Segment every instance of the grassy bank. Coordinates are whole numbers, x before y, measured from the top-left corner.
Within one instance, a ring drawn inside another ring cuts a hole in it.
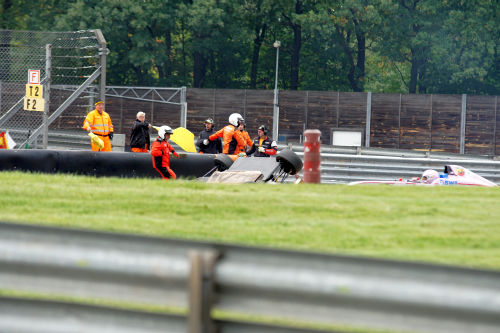
[[[98,178],[67,175],[50,175],[0,172],[0,220],[113,231],[171,237],[176,237],[326,252],[444,263],[500,269],[500,190],[496,188],[315,185],[311,184],[287,185],[254,184],[236,185],[208,184],[184,181],[171,182],[149,179]]]

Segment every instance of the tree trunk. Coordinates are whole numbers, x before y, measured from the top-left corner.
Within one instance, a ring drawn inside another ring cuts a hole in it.
[[[172,70],[172,63],[171,59],[173,59],[172,54],[172,48],[171,31],[167,30],[165,35],[165,39],[167,58],[168,56],[165,66],[165,74],[167,81],[167,82],[171,82]]]
[[[297,24],[294,24],[293,27],[294,36],[292,50],[291,61],[290,84],[290,90],[297,90],[299,83],[299,61],[301,45],[301,25]]]
[[[250,89],[256,89],[256,85],[259,59],[261,46],[265,35],[267,26],[264,23],[262,29],[256,28],[254,41],[253,46],[253,50],[251,68],[250,79]]]
[[[204,84],[205,77],[206,71],[207,61],[203,55],[199,52],[195,51],[193,55],[194,62],[193,75],[193,87],[196,88],[202,88]]]
[[[419,57],[414,54],[416,53],[414,49],[411,49],[412,56],[411,63],[410,75],[409,88],[409,93],[413,94],[417,93],[418,78],[419,68],[421,63],[418,58]]]
[[[413,58],[411,62],[410,80],[409,85],[409,93],[414,94],[416,93],[417,82],[418,70],[416,63],[416,60]]]
[[[356,75],[355,76],[356,80],[356,84],[353,91],[364,92],[365,68],[365,60],[366,46],[366,42],[364,34],[360,33],[356,33],[357,39],[357,43],[358,47],[357,54]]]
[[[162,81],[168,85],[173,85],[173,83],[171,79],[172,75],[172,71],[171,52],[172,48],[171,39],[171,34],[169,30],[168,29],[165,33],[165,46],[167,58],[165,60],[163,64],[159,65],[157,65],[158,73],[159,71],[159,76]]]

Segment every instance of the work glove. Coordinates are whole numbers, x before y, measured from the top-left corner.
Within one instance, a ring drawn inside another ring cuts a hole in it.
[[[246,156],[246,153],[242,152],[238,154],[239,157],[243,157]]]
[[[203,141],[203,145],[208,145],[209,144],[209,140],[208,139],[204,139]]]
[[[261,146],[259,148],[258,146],[258,151],[261,153],[265,153],[265,148]]]
[[[111,132],[108,134],[108,135],[111,141],[113,138],[113,134],[115,133]]]

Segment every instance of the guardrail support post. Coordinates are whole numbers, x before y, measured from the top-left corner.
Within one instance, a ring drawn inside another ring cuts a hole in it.
[[[189,253],[190,268],[191,268],[188,282],[189,298],[189,311],[187,321],[187,333],[211,333],[215,332],[215,326],[211,317],[211,310],[213,302],[214,284],[214,271],[215,265],[218,255],[215,251],[203,252],[194,250]]]

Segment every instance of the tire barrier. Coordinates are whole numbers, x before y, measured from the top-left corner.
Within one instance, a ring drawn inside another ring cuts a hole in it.
[[[0,150],[0,171],[19,171],[49,173],[64,173],[94,176],[109,176],[129,178],[137,177],[154,178],[161,178],[160,174],[153,168],[151,155],[143,153],[117,152],[68,151],[58,150]],[[187,178],[194,178],[201,177],[211,170],[215,165],[215,159],[216,155],[206,154],[179,153],[179,158],[171,157],[171,167],[178,177]]]

